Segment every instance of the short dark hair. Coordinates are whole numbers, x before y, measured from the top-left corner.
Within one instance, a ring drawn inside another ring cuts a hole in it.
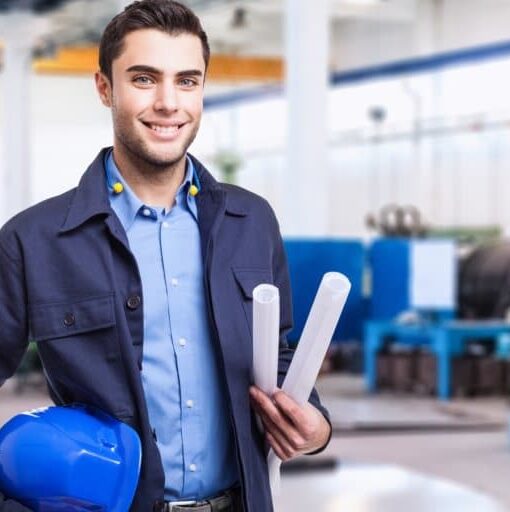
[[[122,53],[125,36],[131,32],[142,29],[157,29],[172,35],[189,34],[196,35],[201,40],[204,62],[207,70],[210,56],[210,50],[207,37],[199,19],[193,11],[181,3],[171,0],[143,0],[133,2],[111,20],[103,32],[99,48],[99,68],[112,82],[112,63]]]

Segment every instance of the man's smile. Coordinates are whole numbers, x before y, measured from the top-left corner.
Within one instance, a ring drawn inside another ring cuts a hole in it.
[[[151,122],[141,121],[143,125],[151,131],[153,135],[156,135],[158,139],[172,140],[178,136],[182,128],[186,123],[176,122]]]

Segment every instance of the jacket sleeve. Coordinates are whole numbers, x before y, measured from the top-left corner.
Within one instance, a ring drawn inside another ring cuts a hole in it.
[[[279,288],[280,298],[280,337],[278,373],[278,386],[281,387],[291,362],[294,352],[289,346],[287,340],[287,336],[291,329],[293,324],[292,305],[292,296],[286,255],[277,221],[272,210],[270,210],[274,221],[275,231],[273,236],[275,245],[273,260],[273,269],[274,285]],[[331,426],[329,413],[325,407],[321,404],[319,396],[314,387],[309,398],[309,402],[320,411]],[[330,437],[325,445],[312,454],[321,453],[327,446],[331,438],[331,433]]]
[[[0,386],[14,374],[26,350],[28,343],[28,336],[26,308],[26,297],[21,258],[15,249],[17,243],[14,234],[4,227],[0,232],[0,368]],[[0,512],[31,512],[30,509],[0,493]]]
[[[1,326],[0,333],[0,386],[13,375],[19,365],[28,345],[28,335],[26,305],[26,294],[22,262],[18,251],[16,251],[17,242],[13,234],[6,234],[5,228],[0,231],[0,322]]]

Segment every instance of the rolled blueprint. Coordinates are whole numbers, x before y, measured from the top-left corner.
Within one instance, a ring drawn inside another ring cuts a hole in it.
[[[253,375],[255,385],[270,396],[275,392],[277,385],[278,356],[279,340],[280,308],[279,291],[277,287],[269,284],[261,284],[253,289]]]
[[[308,400],[322,363],[351,288],[351,283],[345,275],[335,272],[329,272],[324,275],[321,282],[307,319],[304,328],[282,387],[283,391],[300,404],[304,404]],[[268,458],[268,465],[273,503],[279,494],[280,482],[280,469],[281,461],[271,449]]]

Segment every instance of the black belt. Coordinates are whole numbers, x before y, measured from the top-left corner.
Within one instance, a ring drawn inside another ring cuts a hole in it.
[[[154,511],[159,512],[243,512],[242,500],[240,488],[230,489],[215,497],[198,501],[176,501],[172,502],[166,501],[155,502]]]

